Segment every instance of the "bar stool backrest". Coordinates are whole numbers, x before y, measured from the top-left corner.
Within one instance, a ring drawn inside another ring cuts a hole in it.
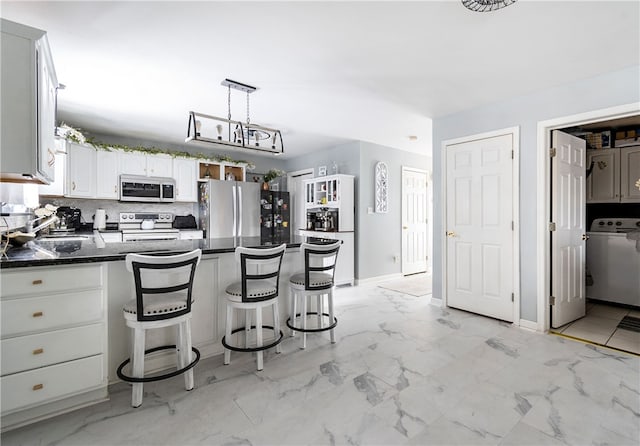
[[[191,312],[193,282],[196,268],[201,258],[202,250],[198,249],[187,253],[175,255],[152,255],[128,254],[125,259],[126,269],[133,273],[136,292],[137,321],[149,321],[169,319]],[[182,299],[181,294],[187,307],[176,311],[166,312],[150,315],[144,315],[144,306],[160,296],[170,294],[175,298]]]
[[[335,273],[335,267],[340,246],[342,242],[340,240],[329,244],[319,244],[305,243],[301,244],[301,248],[304,254],[305,262],[305,290],[320,290],[332,288],[334,283]],[[331,275],[331,282],[314,285],[310,279],[312,273],[322,273]]]
[[[279,246],[271,248],[254,248],[238,247],[235,251],[236,261],[241,265],[241,274],[242,302],[255,302],[268,300],[278,296],[279,284],[279,279],[282,260],[286,247],[286,243]],[[256,293],[257,295],[250,295],[249,291],[257,287],[271,291],[264,293]]]

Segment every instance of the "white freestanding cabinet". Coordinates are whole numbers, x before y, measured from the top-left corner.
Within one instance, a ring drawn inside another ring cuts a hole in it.
[[[632,203],[640,203],[640,187],[636,186],[636,182],[640,181],[640,146],[620,148],[621,160],[621,202]]]
[[[304,181],[305,197],[305,209],[325,207],[338,209],[338,228],[340,232],[349,231],[354,231],[354,225],[355,206],[354,199],[354,176],[339,174],[328,176],[315,178]]]
[[[173,176],[176,182],[176,201],[185,202],[197,202],[197,165],[196,160],[187,158],[179,158],[177,157],[173,159]]]
[[[54,180],[55,170],[55,110],[56,92],[58,85],[47,37],[44,31],[1,19],[1,93],[0,156],[1,179],[5,180],[22,181],[32,181],[47,185]]]
[[[2,271],[0,300],[1,312],[1,401],[3,429],[13,427],[44,417],[106,399],[108,379],[108,352],[105,269],[100,263],[87,265],[20,268]]]

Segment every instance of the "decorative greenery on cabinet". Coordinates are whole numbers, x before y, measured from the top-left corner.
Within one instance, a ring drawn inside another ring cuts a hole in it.
[[[120,150],[127,152],[141,152],[149,154],[166,154],[175,157],[179,157],[190,158],[215,162],[220,162],[236,164],[238,165],[243,164],[250,170],[254,169],[255,165],[245,160],[236,160],[227,155],[220,156],[210,155],[199,153],[194,154],[182,151],[173,151],[165,148],[137,146],[131,146],[120,144],[109,144],[100,142],[90,137],[85,137],[80,130],[63,123],[59,128],[60,135],[68,141],[78,144],[84,144],[92,146],[94,149],[107,151]]]

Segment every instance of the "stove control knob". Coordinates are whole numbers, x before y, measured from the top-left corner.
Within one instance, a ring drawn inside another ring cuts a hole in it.
[[[636,224],[637,227],[640,227],[640,221],[637,221]]]
[[[608,221],[607,224],[608,226],[612,226],[613,224],[613,222],[612,221]]]
[[[614,224],[617,226],[621,226],[622,224],[622,222],[620,221],[618,221]]]
[[[600,221],[598,224],[601,226],[602,226],[606,223],[604,221]]]
[[[127,214],[123,214],[122,217],[123,219],[127,219],[128,217],[128,215]]]

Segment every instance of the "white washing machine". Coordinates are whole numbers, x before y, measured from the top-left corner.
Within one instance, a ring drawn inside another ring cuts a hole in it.
[[[587,282],[586,291],[586,297],[606,301],[636,306],[640,306],[640,218],[620,218],[612,219],[607,218],[603,219],[595,219],[591,226],[586,245],[586,257],[587,269],[593,280]]]

